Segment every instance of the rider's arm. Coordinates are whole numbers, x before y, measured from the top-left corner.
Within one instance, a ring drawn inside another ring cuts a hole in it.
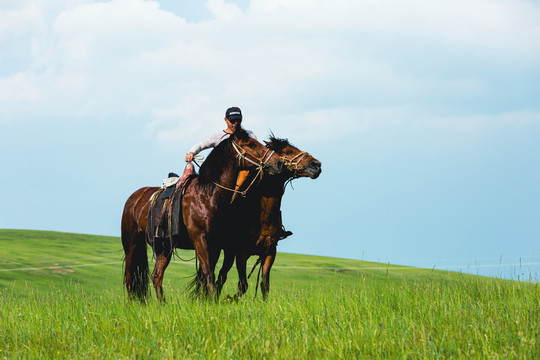
[[[189,153],[193,153],[191,154],[195,155],[204,150],[208,148],[205,144],[204,142],[200,142],[198,143],[197,143],[193,146],[192,147],[188,152]]]
[[[189,151],[195,155],[204,150],[210,148],[216,147],[224,138],[230,136],[223,131],[222,132],[218,132],[211,135],[206,139],[194,145]],[[255,138],[253,139],[258,140],[254,132],[250,130],[246,130],[250,137]]]
[[[213,134],[206,139],[200,142],[195,144],[188,152],[186,156],[186,161],[188,162],[192,161],[194,155],[196,155],[202,151],[209,148],[212,148],[218,145],[221,141],[223,137],[224,132],[219,132],[214,134]]]

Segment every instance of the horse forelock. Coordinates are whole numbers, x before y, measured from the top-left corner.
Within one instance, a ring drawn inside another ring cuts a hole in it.
[[[283,151],[285,147],[290,146],[294,146],[285,138],[278,138],[273,135],[275,134],[271,134],[269,140],[270,138],[270,142],[266,144],[270,149],[276,151],[274,152],[279,153]]]

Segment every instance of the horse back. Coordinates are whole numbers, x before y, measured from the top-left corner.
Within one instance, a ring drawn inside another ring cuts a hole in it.
[[[146,232],[148,210],[150,203],[150,199],[154,193],[160,189],[159,187],[143,187],[134,192],[126,201],[122,218],[122,229],[130,223],[136,227],[138,231]]]

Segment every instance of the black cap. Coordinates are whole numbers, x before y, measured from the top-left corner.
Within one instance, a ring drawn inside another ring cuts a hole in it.
[[[232,107],[227,109],[225,116],[230,122],[242,121],[242,114],[240,108],[236,107]]]

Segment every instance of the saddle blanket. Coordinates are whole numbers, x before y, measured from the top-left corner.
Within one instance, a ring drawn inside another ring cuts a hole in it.
[[[177,176],[173,176],[163,180],[163,183],[161,187],[163,190],[160,197],[162,199],[169,199],[175,191],[176,185],[180,179],[181,178]]]
[[[163,180],[162,189],[165,189],[172,186],[177,184],[180,179],[180,177],[170,177]]]

